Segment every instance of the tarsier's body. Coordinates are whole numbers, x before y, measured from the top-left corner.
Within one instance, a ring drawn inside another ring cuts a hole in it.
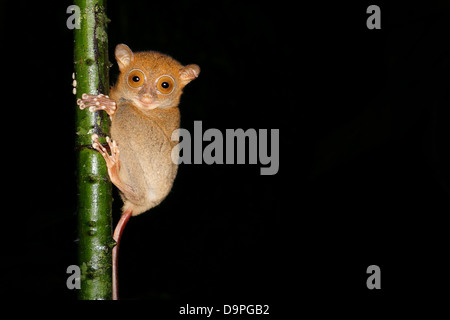
[[[171,139],[173,131],[179,128],[180,118],[178,106],[183,87],[198,76],[200,70],[197,65],[184,66],[168,56],[157,52],[142,52],[134,53],[125,45],[121,44],[116,47],[115,53],[120,72],[117,83],[111,88],[110,97],[103,95],[95,96],[83,94],[78,103],[82,109],[88,107],[91,112],[101,110],[107,111],[111,118],[111,139],[107,138],[107,142],[110,148],[110,153],[98,142],[98,135],[92,135],[93,147],[99,151],[105,159],[111,181],[118,187],[124,203],[123,214],[114,234],[114,239],[119,243],[121,233],[129,217],[142,213],[159,204],[169,193],[176,175],[177,166],[171,159],[172,149],[177,142]],[[117,299],[117,244],[113,253],[113,298]]]
[[[170,190],[177,171],[177,166],[171,159],[171,151],[176,141],[171,140],[172,132],[179,127],[180,117],[178,108],[174,107],[163,109],[156,108],[150,111],[148,115],[143,114],[131,101],[120,101],[120,92],[111,90],[111,98],[119,102],[119,107],[112,119],[111,130],[111,136],[120,148],[120,156],[121,166],[118,174],[121,181],[132,188],[131,192],[125,191],[121,193],[124,204],[124,212],[131,209],[133,215],[137,215],[148,210],[157,205],[166,197]]]

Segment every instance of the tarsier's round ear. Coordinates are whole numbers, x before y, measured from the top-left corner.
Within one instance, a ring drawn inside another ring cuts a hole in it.
[[[199,76],[200,71],[200,67],[199,66],[194,64],[190,64],[180,69],[179,73],[182,84],[185,85]]]
[[[129,65],[134,59],[134,55],[130,48],[127,45],[123,44],[118,44],[115,49],[115,56],[118,64],[121,71]]]

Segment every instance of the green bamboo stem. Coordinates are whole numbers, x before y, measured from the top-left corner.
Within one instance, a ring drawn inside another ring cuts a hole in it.
[[[109,133],[109,117],[102,111],[92,113],[87,109],[81,110],[76,105],[76,142],[78,173],[78,219],[79,241],[78,258],[81,271],[81,286],[78,297],[83,300],[103,300],[112,298],[112,248],[114,244],[112,237],[112,222],[111,218],[112,198],[112,189],[105,162],[101,154],[91,148],[91,135],[96,132],[103,141]],[[106,0],[75,0],[74,4],[80,7],[80,29],[74,29],[74,65],[77,84],[77,98],[81,98],[82,93],[93,94],[108,94],[109,88],[109,75],[108,44],[106,28],[107,22],[105,5]]]

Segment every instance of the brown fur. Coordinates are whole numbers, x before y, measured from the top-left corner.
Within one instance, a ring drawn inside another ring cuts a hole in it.
[[[180,126],[180,115],[178,107],[183,87],[198,76],[200,69],[195,65],[190,65],[183,67],[180,63],[168,56],[157,52],[143,52],[133,53],[126,45],[117,45],[116,50],[116,57],[120,70],[120,74],[116,85],[111,88],[110,97],[117,103],[117,109],[112,115],[111,137],[116,142],[120,151],[118,177],[127,188],[119,188],[124,202],[124,211],[132,210],[134,216],[144,212],[159,204],[167,195],[170,191],[177,172],[177,165],[172,162],[171,151],[176,142],[171,141],[172,132]],[[163,75],[168,75],[176,81],[173,91],[169,94],[161,94],[156,87],[156,80]],[[135,69],[140,69],[145,75],[146,80],[141,88],[133,88],[128,83],[128,73]]]

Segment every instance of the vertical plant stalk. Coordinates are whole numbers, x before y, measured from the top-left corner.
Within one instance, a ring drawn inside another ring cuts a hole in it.
[[[92,149],[91,135],[96,133],[103,144],[109,132],[110,120],[104,111],[90,112],[86,109],[81,111],[76,105],[76,136],[78,192],[78,223],[79,241],[78,258],[81,271],[81,288],[79,292],[79,299],[86,300],[100,300],[112,298],[112,246],[113,248],[111,211],[112,207],[112,186],[109,180],[105,162],[100,153]],[[74,4],[80,8],[80,29],[74,29],[74,65],[77,84],[77,100],[83,93],[92,94],[108,94],[109,88],[109,75],[108,44],[106,28],[108,20],[106,16],[106,0],[75,0]]]

